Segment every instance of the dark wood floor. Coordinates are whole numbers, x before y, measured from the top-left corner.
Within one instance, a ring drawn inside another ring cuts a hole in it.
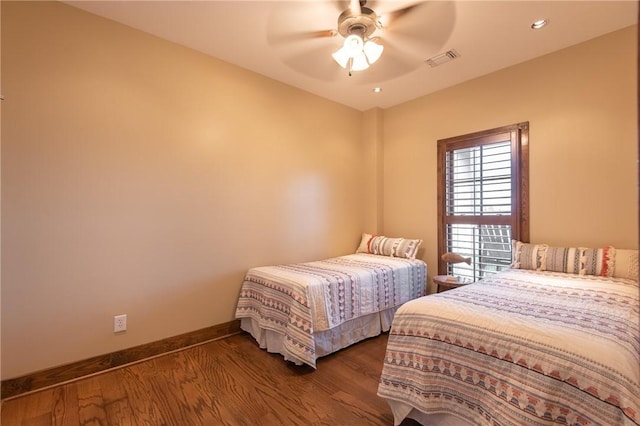
[[[393,417],[387,403],[376,395],[387,338],[386,334],[365,341],[318,360],[317,370],[304,366],[299,367],[284,361],[280,355],[269,354],[259,348],[250,336],[244,333],[62,385],[5,401],[1,408],[1,426],[28,425],[180,425],[393,425]],[[402,426],[418,424],[408,420]]]

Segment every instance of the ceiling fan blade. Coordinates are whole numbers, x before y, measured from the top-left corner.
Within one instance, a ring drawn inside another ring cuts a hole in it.
[[[391,20],[387,24],[383,24],[383,32],[385,40],[396,49],[414,57],[423,60],[437,53],[442,49],[452,33],[456,17],[455,1],[428,1],[411,5],[398,10],[389,12]]]
[[[403,17],[423,4],[424,3],[415,4],[404,7],[387,13],[380,16],[380,20],[383,27],[390,26]]]
[[[335,81],[343,76],[346,77],[348,72],[337,64],[330,55],[335,51],[335,46],[329,45],[324,45],[311,48],[284,56],[282,60],[287,66],[303,74],[322,81]]]
[[[357,84],[370,84],[393,79],[413,71],[423,65],[422,61],[417,61],[403,51],[396,48],[383,37],[378,37],[378,42],[384,46],[384,50],[379,60],[373,64],[367,69],[361,72],[353,72],[352,81]]]
[[[336,36],[338,34],[336,30],[332,29],[325,30],[313,31],[287,34],[268,34],[268,41],[270,45],[274,45],[292,43],[314,39],[323,38],[328,38]]]
[[[277,2],[271,11],[267,22],[266,33],[268,43],[273,46],[284,47],[288,44],[297,45],[312,39],[329,38],[337,34],[336,27],[337,23],[335,5],[330,2],[287,1],[285,2]]]

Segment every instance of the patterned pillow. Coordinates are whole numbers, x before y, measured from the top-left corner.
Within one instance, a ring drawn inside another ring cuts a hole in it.
[[[581,271],[581,256],[582,252],[579,248],[557,247],[548,247],[545,254],[540,270],[547,271],[559,272],[577,274]]]
[[[395,240],[393,239],[382,236],[374,236],[370,242],[369,247],[370,253],[380,255],[393,256]]]
[[[581,255],[580,258],[580,266],[579,275],[593,275],[610,277],[613,276],[616,256],[616,249],[610,245],[605,247],[596,249],[590,248],[580,248]]]
[[[415,259],[418,251],[422,243],[422,239],[413,239],[397,238],[397,244],[395,247],[394,256],[397,257],[412,259]]]
[[[411,259],[415,259],[422,240],[418,239],[390,238],[383,236],[373,236],[369,234],[363,233],[360,245],[356,251],[356,253],[368,253],[393,257],[398,257]]]
[[[614,268],[613,277],[630,279],[639,282],[639,255],[638,250],[617,249]]]
[[[544,244],[535,244],[523,243],[516,240],[512,240],[512,262],[511,267],[515,269],[542,270],[542,266],[548,245]]]

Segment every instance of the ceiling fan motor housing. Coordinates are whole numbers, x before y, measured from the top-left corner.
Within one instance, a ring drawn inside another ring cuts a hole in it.
[[[345,38],[352,34],[360,35],[363,39],[370,36],[377,28],[378,17],[372,9],[362,6],[360,14],[354,13],[349,9],[342,12],[338,19],[338,32]]]

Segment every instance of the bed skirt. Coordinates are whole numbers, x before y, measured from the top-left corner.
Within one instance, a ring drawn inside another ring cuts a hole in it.
[[[474,424],[460,417],[447,413],[426,414],[405,403],[392,400],[387,400],[394,417],[394,425],[397,426],[401,424],[404,419],[409,418],[415,420],[422,425],[427,426],[474,426]]]
[[[350,320],[331,329],[314,333],[316,356],[321,357],[368,338],[377,336],[389,330],[397,307],[393,307],[380,312],[367,315]],[[241,318],[241,329],[251,334],[260,347],[270,353],[277,353],[282,354],[285,360],[301,365],[306,362],[286,354],[283,348],[283,335],[275,331],[261,328],[258,322],[249,317]]]

